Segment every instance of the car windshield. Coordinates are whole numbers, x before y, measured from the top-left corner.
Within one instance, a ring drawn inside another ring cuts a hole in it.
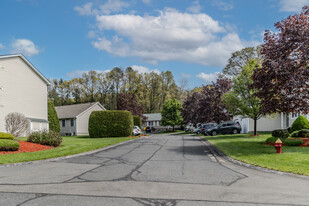
[[[134,126],[133,129],[138,129],[137,126]]]

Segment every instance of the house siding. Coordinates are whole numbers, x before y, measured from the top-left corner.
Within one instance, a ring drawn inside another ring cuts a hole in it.
[[[85,112],[81,114],[77,117],[77,135],[89,135],[88,128],[89,118],[92,112],[95,111],[103,111],[102,107],[97,104],[96,104]]]
[[[48,120],[47,109],[47,85],[45,81],[40,77],[19,57],[8,58],[0,59],[0,67],[4,68],[0,70],[0,87],[2,87],[2,90],[0,90],[0,131],[5,133],[5,116],[9,113],[13,112],[17,112],[22,114],[29,118],[34,118]],[[48,123],[44,122],[46,123],[41,123],[43,128],[48,128]],[[33,127],[40,127],[40,125],[34,124]],[[30,130],[29,127],[28,134]]]
[[[76,120],[77,119],[73,118],[74,125],[72,127],[71,124],[71,119],[59,119],[60,126],[61,130],[60,133],[62,135],[76,135]],[[65,121],[65,125],[63,128],[62,124],[62,121]]]

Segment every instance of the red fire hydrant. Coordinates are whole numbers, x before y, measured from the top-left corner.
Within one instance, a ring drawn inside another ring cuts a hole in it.
[[[278,138],[274,144],[274,146],[276,149],[276,153],[281,153],[282,151],[282,141]]]

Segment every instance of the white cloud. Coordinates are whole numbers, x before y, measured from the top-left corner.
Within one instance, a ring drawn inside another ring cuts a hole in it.
[[[280,11],[287,12],[297,12],[301,10],[303,6],[308,5],[309,5],[309,0],[280,0],[279,4],[280,8]]]
[[[91,70],[74,70],[74,71],[67,73],[66,76],[70,78],[75,78],[82,77],[82,74],[85,73],[89,72]],[[93,70],[96,71],[98,73],[107,73],[111,71],[112,70]]]
[[[203,72],[195,76],[200,79],[201,79],[206,83],[208,83],[215,82],[218,77],[219,72],[207,74]]]
[[[219,9],[224,11],[228,11],[233,9],[234,7],[232,3],[223,2],[223,1],[214,0],[213,3],[213,5],[217,7]]]
[[[92,10],[93,3],[89,2],[87,3],[82,6],[77,6],[73,9],[76,11],[81,15],[92,15],[94,11],[93,12],[93,8]]]
[[[202,13],[196,14],[182,13],[174,9],[168,9],[162,10],[158,16],[142,16],[130,14],[106,15],[96,15],[98,29],[102,31],[110,30],[116,33],[112,38],[107,38],[106,36],[102,36],[94,41],[92,41],[93,46],[98,49],[115,55],[124,57],[131,56],[139,57],[148,62],[155,63],[158,61],[164,61],[177,60],[202,64],[208,66],[224,66],[231,53],[246,46],[251,46],[246,42],[241,40],[236,32],[231,31],[228,25],[224,26],[206,14]]]
[[[94,8],[93,7],[93,3],[91,2],[89,2],[85,4],[82,6],[77,6],[73,9],[76,11],[81,15],[97,15],[106,14],[108,15],[115,12],[119,12],[126,8],[130,6],[127,2],[119,0],[109,0],[104,4],[102,4],[98,6],[98,9]]]
[[[40,53],[40,51],[39,47],[34,44],[31,40],[25,39],[15,39],[11,45],[13,54],[14,53],[21,53],[25,55],[30,57],[31,56],[36,55]]]
[[[199,13],[201,9],[201,7],[198,0],[194,1],[192,6],[188,8],[187,7],[187,11],[191,12],[192,13]]]
[[[4,45],[0,43],[0,49],[2,49],[6,47]]]
[[[133,65],[132,68],[133,70],[137,71],[137,72],[142,74],[145,73],[149,73],[153,72],[158,74],[162,73],[157,69],[150,70],[149,68],[143,66],[137,65]]]

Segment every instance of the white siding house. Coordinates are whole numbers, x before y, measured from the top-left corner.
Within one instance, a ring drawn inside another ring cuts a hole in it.
[[[88,130],[88,125],[90,114],[94,111],[101,111],[106,110],[100,103],[96,102],[97,103],[89,103],[77,104],[61,106],[55,107],[59,120],[61,131],[61,135],[89,135]]]
[[[267,131],[271,131],[277,129],[287,129],[287,128],[292,126],[293,123],[297,118],[300,114],[294,114],[290,113],[288,114],[282,113],[280,113],[275,115],[263,117],[257,121],[257,131],[263,132]],[[247,118],[243,118],[240,116],[236,116],[232,118],[234,119],[232,120],[237,121],[241,124],[242,128],[241,134],[242,133],[249,133],[254,131],[254,121],[251,119]],[[305,115],[304,115],[308,120],[309,118],[309,114]]]
[[[30,123],[30,125],[25,135],[28,135],[30,132],[49,128],[48,120],[47,91],[47,87],[50,83],[22,54],[15,54],[13,55],[4,55],[0,56],[0,128],[0,132],[5,132],[5,117],[8,113],[15,112],[21,113],[27,117]]]

